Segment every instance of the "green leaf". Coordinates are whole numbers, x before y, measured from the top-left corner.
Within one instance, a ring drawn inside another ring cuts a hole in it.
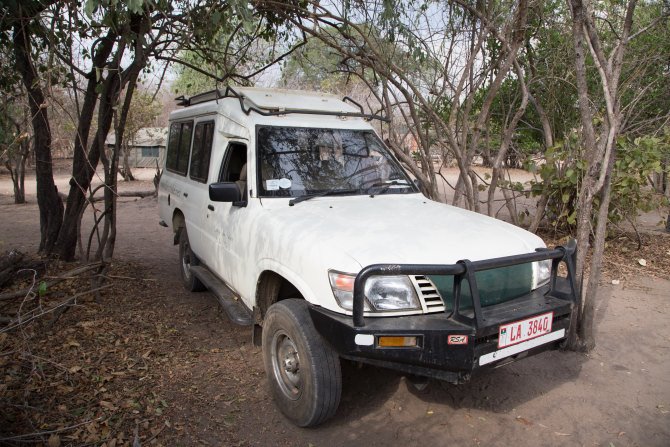
[[[86,0],[84,11],[85,13],[88,18],[92,18],[93,15],[97,9],[99,5],[99,4],[98,0]]]
[[[562,194],[562,201],[565,205],[566,204],[568,203],[570,198],[570,193],[568,192],[566,192]]]
[[[41,297],[47,294],[47,284],[45,281],[41,281],[38,288],[38,295]]]
[[[568,224],[573,225],[575,224],[576,220],[576,211],[575,211],[567,217],[567,220]]]
[[[129,11],[130,11],[137,14],[141,13],[142,11],[143,0],[128,0],[128,7]]]
[[[222,17],[220,11],[214,11],[211,16],[210,19],[212,25],[216,27],[217,26],[219,26]]]

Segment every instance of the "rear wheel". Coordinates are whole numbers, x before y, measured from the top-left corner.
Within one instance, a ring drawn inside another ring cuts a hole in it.
[[[277,405],[283,414],[295,424],[302,427],[315,426],[327,420],[335,414],[340,400],[342,383],[339,356],[322,338],[315,329],[305,300],[289,299],[276,303],[270,307],[266,315],[263,327],[263,352],[265,368],[271,391]]]
[[[182,281],[185,288],[189,291],[196,292],[205,290],[206,288],[202,283],[191,271],[191,267],[199,265],[199,262],[197,258],[190,248],[186,227],[185,226],[181,228],[179,236],[179,248],[180,270]]]

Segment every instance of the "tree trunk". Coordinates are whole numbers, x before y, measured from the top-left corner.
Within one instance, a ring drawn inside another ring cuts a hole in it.
[[[580,193],[577,220],[577,234],[578,254],[576,264],[577,281],[582,300],[578,312],[573,313],[568,344],[572,349],[591,350],[595,345],[593,326],[596,294],[600,277],[600,271],[603,255],[608,216],[612,172],[615,160],[616,138],[620,129],[621,119],[618,94],[618,85],[623,63],[623,56],[631,29],[636,1],[632,0],[626,5],[626,14],[621,35],[609,58],[606,58],[594,24],[592,11],[589,10],[590,4],[581,0],[569,0],[572,17],[572,27],[579,109],[582,126],[582,138],[587,166]],[[586,47],[590,50],[593,62],[597,70],[607,113],[599,126],[599,138],[596,139],[587,80]],[[598,194],[601,198],[595,231],[594,248],[591,259],[589,277],[585,279],[584,272],[590,237],[593,230],[592,218],[593,200]]]
[[[613,152],[607,167],[607,176],[601,195],[594,241],[594,247],[590,267],[590,277],[584,295],[584,302],[582,314],[578,328],[578,333],[581,344],[580,348],[586,351],[592,350],[595,346],[595,339],[593,325],[594,324],[596,295],[598,288],[602,262],[605,245],[605,241],[608,218],[609,205],[611,197],[611,177],[615,159]]]
[[[20,145],[20,151],[13,155],[9,155],[5,165],[8,170],[9,171],[13,186],[14,204],[21,204],[25,203],[25,168],[27,159],[29,152],[29,143],[27,138],[19,143]]]
[[[125,181],[136,181],[132,173],[129,161],[129,156],[130,148],[127,144],[123,144],[123,165],[122,174]]]
[[[134,60],[126,70],[114,77],[117,81],[117,87],[114,91],[114,96],[108,96],[104,99],[109,102],[109,107],[115,122],[115,143],[110,160],[104,157],[103,161],[105,165],[105,222],[101,246],[98,251],[98,259],[110,260],[114,253],[116,237],[117,207],[117,173],[122,141],[128,116],[140,71],[146,66],[146,55],[144,45],[144,35],[149,32],[150,23],[145,15],[134,15],[131,21],[131,29],[137,38],[133,41],[134,45]],[[117,113],[121,91],[126,84],[127,87],[120,114]],[[117,66],[120,66],[120,57],[117,61]],[[127,172],[131,176],[129,168]]]
[[[522,94],[521,102],[515,113],[504,130],[503,134],[503,138],[496,157],[493,163],[492,177],[490,182],[487,201],[488,203],[488,215],[494,217],[494,207],[493,207],[497,185],[502,174],[501,169],[506,158],[519,122],[523,116],[526,110],[529,96],[527,86],[524,79],[525,75],[519,64],[515,63],[517,75]],[[518,217],[515,209],[513,215],[510,207],[510,203],[507,199],[507,194],[504,195],[514,223],[518,225]]]
[[[30,152],[28,143],[26,143],[25,147],[20,156],[19,162],[17,167],[18,173],[18,184],[15,190],[15,203],[19,204],[25,203],[25,177],[26,163],[29,152]]]
[[[41,234],[39,252],[49,254],[53,251],[61,225],[63,213],[63,205],[53,178],[51,147],[51,132],[48,119],[47,108],[44,95],[38,81],[37,74],[31,60],[31,54],[30,31],[26,28],[30,19],[21,16],[13,28],[13,35],[15,67],[20,74],[28,95],[28,100],[31,113],[34,138],[35,165],[37,189],[37,199],[40,212],[40,230]],[[19,10],[22,15],[23,10],[20,6]]]
[[[89,147],[88,141],[92,122],[99,96],[98,89],[100,84],[98,73],[106,64],[107,59],[114,47],[116,34],[111,32],[99,42],[93,57],[93,66],[90,71],[81,111],[78,118],[78,125],[74,145],[72,175],[62,227],[61,227],[55,249],[60,258],[68,261],[74,259],[78,240],[77,231],[83,210],[86,204],[86,195],[100,158],[100,151],[104,149],[104,137],[102,145],[97,137]],[[104,126],[104,121],[99,121],[98,126]],[[110,115],[108,129],[111,124],[111,116]]]
[[[554,143],[552,127],[546,112],[542,106],[529,91],[529,100],[534,107],[541,121],[543,130],[544,147],[545,151],[552,147]],[[536,210],[528,230],[534,233],[538,230],[540,224],[544,216],[549,197],[548,190],[548,185],[543,184],[542,194],[537,202]],[[531,70],[533,66],[531,63]]]

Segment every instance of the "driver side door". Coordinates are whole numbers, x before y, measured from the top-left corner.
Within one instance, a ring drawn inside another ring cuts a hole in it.
[[[243,226],[243,221],[248,213],[246,207],[234,205],[230,202],[215,202],[208,199],[204,219],[206,227],[205,234],[205,242],[209,247],[207,251],[208,257],[206,262],[215,274],[235,290],[238,279],[234,277],[235,267],[240,264],[239,254],[232,248],[234,243],[240,236],[240,230]],[[231,141],[225,151],[218,176],[215,182],[235,182],[241,190],[246,189],[247,155],[247,145],[241,142]],[[244,200],[244,191],[240,191]]]

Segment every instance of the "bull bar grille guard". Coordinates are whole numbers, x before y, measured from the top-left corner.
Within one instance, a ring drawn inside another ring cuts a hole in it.
[[[556,295],[557,285],[558,269],[561,262],[566,264],[570,300],[577,306],[580,301],[580,296],[577,292],[575,276],[576,244],[575,240],[571,240],[564,246],[559,246],[553,249],[537,249],[536,252],[477,261],[461,260],[454,264],[441,265],[437,264],[373,264],[362,269],[355,278],[353,293],[353,322],[355,327],[360,328],[365,327],[364,306],[365,301],[364,287],[367,280],[373,276],[400,275],[449,275],[454,276],[452,317],[456,320],[473,326],[478,333],[485,326],[480,298],[475,277],[476,272],[546,260],[552,260],[549,295]],[[461,285],[464,278],[468,281],[474,314],[473,319],[459,312],[461,292]]]

